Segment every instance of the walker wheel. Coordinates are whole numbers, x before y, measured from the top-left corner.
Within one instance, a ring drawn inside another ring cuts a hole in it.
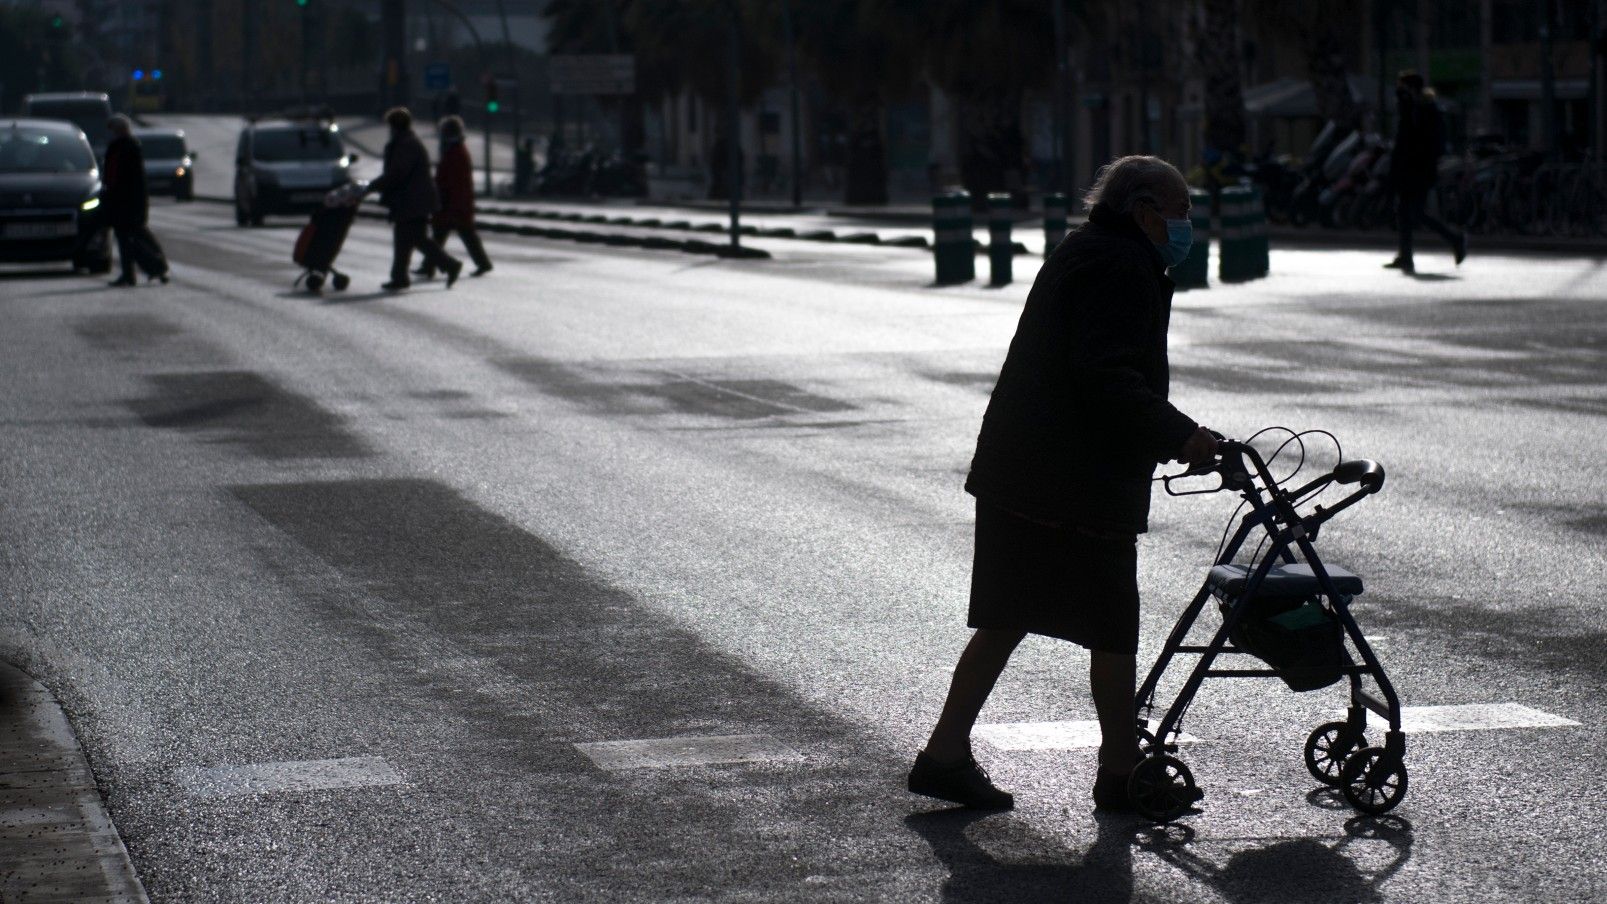
[[[1340,786],[1344,796],[1356,810],[1367,815],[1378,815],[1393,809],[1407,793],[1408,777],[1403,763],[1383,748],[1374,746],[1354,751],[1344,761]]]
[[[1128,795],[1137,812],[1149,819],[1163,823],[1172,821],[1188,812],[1202,796],[1188,767],[1177,758],[1164,754],[1146,757],[1137,764],[1128,780]]]
[[[1368,746],[1365,737],[1353,734],[1348,723],[1343,721],[1323,723],[1312,731],[1306,742],[1304,750],[1304,759],[1309,772],[1320,782],[1335,787],[1341,785],[1343,768],[1346,759],[1352,751]]]
[[[332,278],[332,286],[335,291],[343,291],[347,289],[350,281],[349,276],[343,273],[335,273]]]
[[[309,291],[315,293],[320,292],[325,278],[320,274],[316,273],[309,273],[306,277],[306,286]]]

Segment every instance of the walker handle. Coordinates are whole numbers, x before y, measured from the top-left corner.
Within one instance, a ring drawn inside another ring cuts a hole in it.
[[[1341,463],[1334,468],[1333,475],[1335,482],[1342,484],[1360,483],[1367,492],[1375,493],[1380,490],[1385,480],[1385,469],[1378,462],[1368,459],[1353,459]]]

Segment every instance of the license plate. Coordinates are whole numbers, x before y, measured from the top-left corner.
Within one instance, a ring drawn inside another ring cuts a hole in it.
[[[54,238],[75,235],[77,226],[72,222],[33,222],[9,223],[5,225],[3,234],[5,238],[28,239]]]

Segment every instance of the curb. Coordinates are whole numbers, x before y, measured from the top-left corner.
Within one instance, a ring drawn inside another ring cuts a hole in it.
[[[90,768],[65,713],[50,692],[24,672],[0,662],[0,847],[8,854],[0,868],[0,900],[24,902],[125,902],[147,904],[149,900],[134,870],[122,840],[107,813]]]

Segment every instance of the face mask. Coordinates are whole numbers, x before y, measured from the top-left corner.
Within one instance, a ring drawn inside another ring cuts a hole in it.
[[[1167,242],[1157,246],[1164,263],[1168,268],[1177,266],[1187,257],[1192,245],[1192,221],[1188,218],[1165,220],[1167,228]]]

